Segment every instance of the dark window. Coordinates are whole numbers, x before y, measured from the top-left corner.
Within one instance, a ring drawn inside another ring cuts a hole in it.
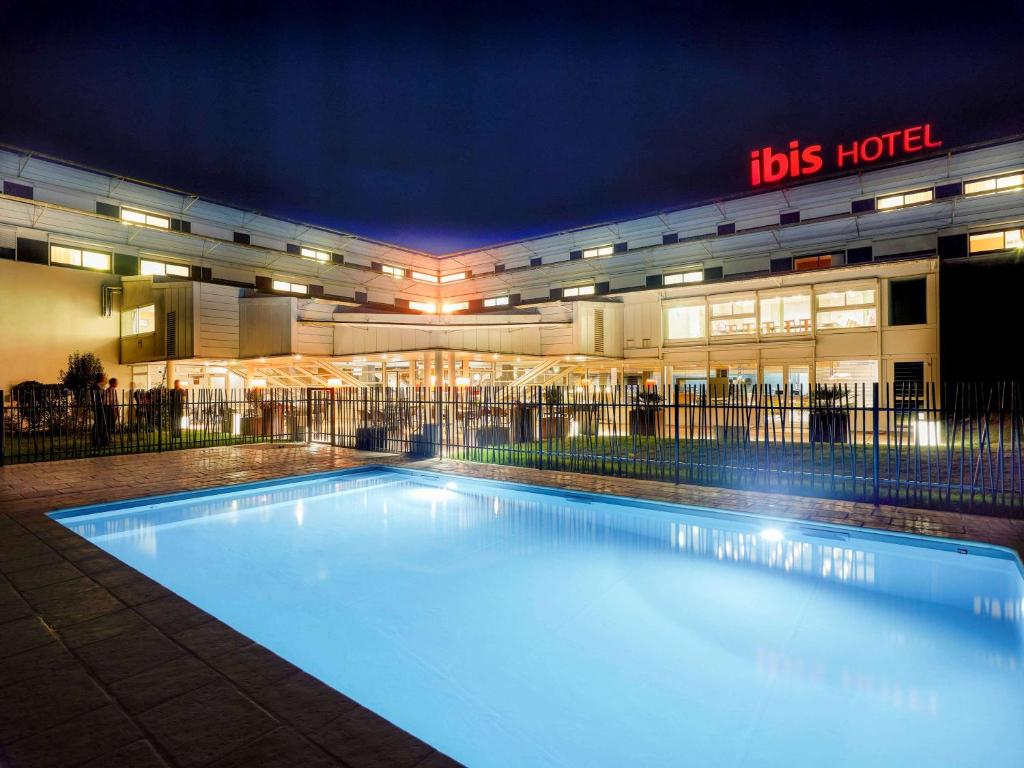
[[[723,267],[719,266],[720,267],[709,267],[704,269],[704,281],[719,280],[723,278]]]
[[[23,238],[17,238],[17,260],[19,261],[45,265],[49,263],[49,256],[48,245],[46,241]]]
[[[606,294],[610,292],[610,282],[597,282],[595,285],[595,295],[601,295]]]
[[[494,272],[496,273],[500,273],[505,271],[505,265],[500,263],[494,265]]]
[[[645,284],[647,288],[657,288],[662,287],[663,283],[662,275],[658,274],[659,275],[647,275]]]
[[[927,302],[926,277],[903,280],[891,280],[889,286],[889,324],[893,326],[922,324],[927,322]]]
[[[136,255],[115,253],[113,259],[113,272],[118,275],[125,276],[139,275],[139,259]]]
[[[96,212],[97,214],[113,218],[120,218],[120,210],[119,206],[102,202],[96,202]]]
[[[530,267],[538,266],[542,266],[542,257],[531,257],[530,262]]]
[[[344,265],[344,258],[343,254],[333,253],[331,255],[332,264],[337,265]]]
[[[361,304],[366,304],[368,297],[367,292],[355,291],[354,296],[354,302]]]
[[[261,276],[257,275],[255,278],[255,286],[259,291],[268,292],[272,290],[272,278],[265,276]]]
[[[569,256],[570,260],[579,260],[583,258],[583,250],[576,250],[570,252]]]
[[[625,253],[628,249],[628,244],[629,243],[625,242],[614,243],[613,250],[614,253]]]
[[[851,212],[855,214],[860,213],[874,211],[875,209],[875,198],[866,198],[868,199],[854,200],[851,204]]]
[[[796,224],[800,222],[800,211],[793,211],[791,212],[784,212],[780,213],[780,224],[785,225]]]
[[[779,272],[787,272],[793,270],[793,259],[790,257],[782,257],[778,258],[772,258],[770,262],[770,270],[772,273]]]
[[[725,224],[719,224],[717,227],[717,235],[725,235],[734,234],[736,230],[736,226],[735,223],[729,223]]]
[[[235,243],[249,245],[251,241],[250,235],[246,233],[234,232],[233,235],[233,239]]]
[[[28,199],[33,199],[34,195],[33,187],[8,181],[3,181],[3,194]]]
[[[286,251],[291,254],[300,255],[301,249],[298,244],[290,243],[286,243]]]
[[[679,238],[677,233],[668,233],[662,235],[663,246],[664,245],[677,243]]]
[[[846,264],[855,264],[864,263],[872,261],[872,246],[851,248],[847,250],[846,259]]]
[[[945,184],[936,186],[934,194],[935,199],[941,199],[963,195],[963,186],[962,182],[955,182],[953,183]]]
[[[552,299],[558,299],[562,298],[562,288],[551,288],[549,291],[549,297]]]
[[[960,258],[968,256],[968,238],[967,234],[955,234],[957,235],[940,236],[938,239],[938,255],[941,260],[955,258]]]

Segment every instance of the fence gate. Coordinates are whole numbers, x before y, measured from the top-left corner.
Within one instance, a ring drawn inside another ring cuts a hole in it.
[[[330,388],[309,388],[307,402],[308,442],[327,444],[333,446],[337,445],[337,437],[334,390]]]

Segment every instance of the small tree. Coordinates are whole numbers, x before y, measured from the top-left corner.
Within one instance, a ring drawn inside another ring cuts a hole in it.
[[[97,384],[105,372],[101,361],[98,356],[91,352],[82,353],[76,352],[69,355],[66,369],[62,370],[59,375],[59,380],[62,386],[76,393],[90,388]]]

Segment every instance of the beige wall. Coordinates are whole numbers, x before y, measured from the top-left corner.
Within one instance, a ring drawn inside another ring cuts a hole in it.
[[[101,316],[101,287],[104,283],[117,284],[117,277],[72,269],[0,260],[0,387],[6,391],[14,384],[30,379],[54,384],[71,351],[93,352],[100,356],[108,375],[115,376],[126,386],[129,382],[128,369],[119,365],[119,312],[105,318]]]

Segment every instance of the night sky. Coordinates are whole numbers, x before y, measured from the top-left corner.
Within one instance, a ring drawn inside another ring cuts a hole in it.
[[[330,13],[297,3],[213,5],[80,3],[75,11],[46,10],[46,4],[0,1],[0,141],[234,203],[437,253],[641,214],[746,190],[749,150],[794,139],[830,144],[930,121],[947,147],[1024,132],[1024,4],[959,4],[954,14],[941,6],[841,4],[820,3],[729,13],[723,3],[582,5],[421,3],[411,8],[387,3],[330,4]]]

